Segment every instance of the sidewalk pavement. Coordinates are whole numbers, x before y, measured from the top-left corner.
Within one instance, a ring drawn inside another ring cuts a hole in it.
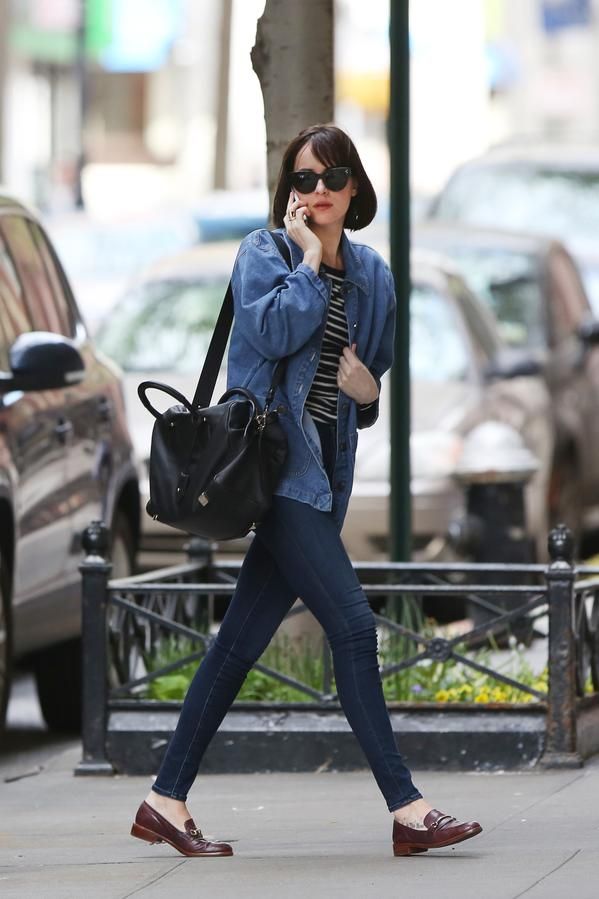
[[[314,899],[400,895],[422,899],[566,899],[596,899],[599,891],[599,758],[580,770],[507,774],[466,774],[419,772],[415,781],[437,807],[463,818],[480,820],[485,833],[461,845],[407,858],[391,856],[391,821],[370,772],[215,776],[199,777],[189,803],[204,834],[232,842],[236,854],[232,859],[186,859],[166,845],[151,846],[128,836],[131,820],[149,785],[148,778],[73,777],[73,769],[80,756],[80,747],[73,743],[45,761],[39,773],[24,756],[21,772],[13,756],[10,768],[0,767],[0,896],[4,899],[122,899],[212,895],[222,899]]]

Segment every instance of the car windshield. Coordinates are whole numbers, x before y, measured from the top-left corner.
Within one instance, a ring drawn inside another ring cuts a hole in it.
[[[494,248],[469,247],[462,244],[442,248],[459,267],[470,287],[495,315],[501,338],[511,346],[521,348],[542,348],[545,344],[545,328],[542,290],[534,257],[529,254]]]
[[[430,285],[414,284],[411,295],[411,332],[410,365],[412,378],[419,380],[439,382],[466,380],[469,372],[469,354],[464,332],[461,327],[457,311],[453,303]]]
[[[492,166],[467,168],[457,173],[442,192],[433,217],[501,228],[507,228],[559,236],[581,252],[596,245],[596,237],[599,232],[599,171],[563,170],[529,164],[519,164],[511,166]]]
[[[226,287],[224,283],[205,283],[178,281],[159,281],[145,284],[125,295],[110,313],[97,335],[97,342],[101,349],[126,371],[167,371],[184,374],[199,370],[204,360]]]

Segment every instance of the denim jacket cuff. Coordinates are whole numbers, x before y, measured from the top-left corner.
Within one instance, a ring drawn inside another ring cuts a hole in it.
[[[312,268],[303,262],[296,267],[295,271],[303,273],[308,279],[312,285],[312,286],[316,288],[322,297],[325,303],[325,305],[328,304],[329,294],[325,283],[318,274],[316,274]]]

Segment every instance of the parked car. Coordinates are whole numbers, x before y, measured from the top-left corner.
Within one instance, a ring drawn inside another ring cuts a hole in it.
[[[530,370],[537,369],[543,376],[551,397],[552,432],[549,444],[548,469],[546,473],[548,522],[564,520],[580,535],[599,526],[599,350],[599,321],[595,320],[575,262],[562,244],[550,238],[457,225],[435,223],[416,230],[414,240],[417,245],[443,253],[456,264],[476,294],[496,316],[502,340],[528,358]]]
[[[448,536],[451,524],[464,514],[464,490],[454,478],[467,437],[479,423],[497,421],[514,428],[541,464],[526,490],[527,533],[539,541],[546,538],[545,484],[553,430],[550,395],[543,378],[538,373],[530,374],[528,360],[519,352],[511,353],[500,338],[494,318],[472,292],[449,259],[431,251],[412,251],[411,335],[410,367],[412,376],[411,405],[412,526],[415,555],[422,560],[451,559],[456,555]],[[343,536],[347,546],[356,558],[368,558],[387,551],[388,539],[390,442],[389,437],[390,389],[384,384],[377,428],[360,431],[354,485]]]
[[[82,532],[92,519],[102,518],[110,527],[112,560],[116,576],[131,573],[139,528],[139,489],[131,442],[127,428],[119,373],[114,364],[98,353],[90,341],[57,255],[36,215],[0,190],[0,722],[4,717],[9,693],[11,661],[25,658],[33,663],[43,715],[51,728],[76,730],[80,719],[81,684],[80,669],[80,572]]]
[[[524,144],[507,144],[494,149],[458,167],[429,208],[428,217],[440,220],[523,231],[557,238],[563,242],[576,259],[593,309],[599,318],[599,252],[597,248],[597,234],[599,230],[599,148],[595,145],[571,145],[531,142]]]
[[[468,427],[478,422],[484,411],[492,414],[491,396],[497,408],[504,403],[506,418],[528,433],[536,429],[542,442],[545,425],[550,435],[548,391],[539,377],[484,383],[484,367],[501,354],[502,347],[491,316],[471,295],[457,275],[445,274],[437,261],[415,262],[420,286],[415,293],[413,329],[414,411],[412,441],[415,542],[425,556],[446,545],[447,526],[463,505],[463,493],[451,477]],[[148,271],[133,289],[121,299],[98,332],[100,347],[123,367],[129,419],[141,470],[142,506],[147,499],[147,466],[153,421],[137,398],[137,384],[144,379],[165,380],[188,396],[192,395],[235,256],[236,243],[199,247],[166,260]],[[365,560],[386,551],[389,442],[388,417],[384,410],[390,394],[385,388],[381,419],[374,428],[360,431],[356,484],[344,536],[351,555]],[[143,514],[142,523],[142,547],[148,549],[181,549],[180,534]],[[234,551],[243,550],[247,544],[235,542],[219,547]],[[214,398],[224,392],[224,374]]]

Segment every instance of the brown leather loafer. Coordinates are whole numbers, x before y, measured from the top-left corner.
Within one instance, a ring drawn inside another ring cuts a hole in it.
[[[482,833],[482,827],[478,822],[461,823],[451,816],[434,809],[424,817],[425,830],[414,829],[401,824],[395,819],[393,826],[393,850],[395,856],[406,856],[427,851],[429,849],[446,847],[463,841]]]
[[[234,855],[232,848],[228,843],[206,841],[192,819],[188,819],[184,825],[186,831],[181,831],[173,825],[144,801],[140,806],[131,829],[131,835],[151,843],[167,842],[183,855],[197,857],[221,857]]]

